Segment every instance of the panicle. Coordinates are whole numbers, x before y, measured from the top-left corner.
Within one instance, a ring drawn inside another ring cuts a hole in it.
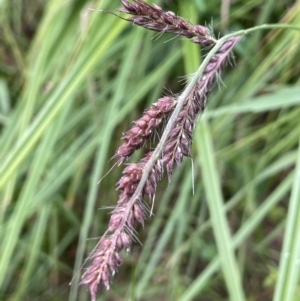
[[[204,111],[207,99],[219,73],[227,61],[233,48],[240,38],[236,37],[228,40],[224,43],[216,54],[212,57],[204,71],[203,75],[195,85],[192,91],[186,99],[168,136],[159,158],[154,157],[153,152],[149,152],[137,163],[132,163],[124,168],[122,175],[115,188],[120,192],[117,204],[112,212],[107,230],[89,258],[92,263],[83,275],[80,284],[89,286],[91,300],[95,301],[100,284],[109,289],[112,278],[123,261],[120,254],[123,249],[129,252],[135,233],[135,229],[138,223],[143,226],[149,210],[144,200],[146,196],[152,200],[155,194],[157,186],[163,175],[165,167],[170,182],[176,164],[180,166],[184,157],[190,157],[193,137],[193,133],[197,116]],[[171,12],[165,12],[157,5],[152,6],[140,0],[131,1],[121,0],[124,7],[121,11],[134,16],[129,20],[136,24],[152,30],[168,32],[183,35],[195,42],[204,45],[213,45],[216,41],[210,37],[207,28],[199,25],[193,25]],[[178,100],[166,96],[161,98],[150,108],[145,111],[142,117],[135,122],[132,128],[123,134],[124,141],[115,153],[114,158],[118,158],[120,164],[130,157],[135,151],[143,146],[153,131],[167,119],[175,108]]]

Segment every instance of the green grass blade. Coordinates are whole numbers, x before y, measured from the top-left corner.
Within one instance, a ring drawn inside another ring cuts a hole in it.
[[[284,242],[281,255],[279,271],[274,297],[274,301],[278,301],[295,300],[295,293],[298,286],[299,274],[299,265],[300,243],[300,140],[299,142],[297,163],[295,170],[294,181],[290,197],[286,228],[284,238]]]
[[[237,248],[241,244],[247,240],[250,235],[254,232],[257,227],[264,219],[270,211],[277,203],[281,201],[284,196],[288,193],[291,187],[293,181],[294,175],[290,174],[277,188],[264,202],[261,206],[256,209],[256,210],[249,219],[245,221],[243,225],[234,236],[232,240],[233,244],[232,245],[233,248]],[[221,261],[220,257],[218,257],[213,259],[205,269],[193,283],[186,291],[179,300],[182,301],[188,301],[192,300],[196,296],[207,286],[210,280],[216,272],[220,269],[221,265]]]
[[[200,123],[200,134],[201,134],[197,140],[197,146],[200,153],[200,161],[203,183],[204,181],[204,187],[206,194],[208,206],[213,226],[214,234],[221,262],[222,271],[231,300],[236,301],[246,300],[244,294],[241,277],[239,271],[237,263],[232,246],[232,239],[230,233],[230,229],[223,209],[224,205],[218,173],[215,160],[214,151],[212,144],[212,138],[209,131],[207,123],[203,119]]]

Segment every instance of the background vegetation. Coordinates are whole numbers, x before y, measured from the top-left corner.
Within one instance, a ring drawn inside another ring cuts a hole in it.
[[[115,205],[118,195],[114,187],[121,173],[121,167],[116,168],[97,186],[98,179],[114,164],[110,159],[120,142],[121,135],[145,108],[169,91],[179,93],[183,87],[179,77],[193,73],[198,67],[204,53],[199,46],[169,34],[161,35],[138,28],[109,14],[95,12],[87,8],[99,8],[114,11],[120,6],[120,1],[50,0],[1,0],[0,5],[0,194],[0,300],[52,300],[88,300],[87,288],[69,284],[70,280],[107,226],[109,210],[97,210]],[[227,67],[208,102],[208,108],[196,127],[193,151],[194,175],[194,193],[191,160],[186,160],[169,186],[166,179],[159,185],[154,208],[155,214],[138,233],[143,246],[136,244],[119,270],[109,292],[101,292],[98,300],[190,300],[219,301],[229,300],[228,290],[235,274],[241,277],[244,300],[261,300],[292,301],[300,300],[298,273],[300,258],[300,164],[299,156],[300,112],[300,49],[298,32],[274,30],[257,32],[244,38],[235,49],[236,65]],[[210,0],[157,1],[156,3],[195,22],[210,24],[216,35],[265,23],[287,23],[300,26],[300,1],[242,0],[233,2]],[[233,249],[239,272],[226,268],[226,252],[215,243],[221,240],[225,250]],[[231,235],[222,237],[224,226],[231,229]],[[222,225],[214,212],[226,218]],[[138,160],[139,152],[132,160]]]

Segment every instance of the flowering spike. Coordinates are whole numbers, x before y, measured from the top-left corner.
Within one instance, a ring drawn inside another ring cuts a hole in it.
[[[150,108],[146,110],[141,118],[134,122],[134,126],[123,135],[124,142],[122,144],[117,150],[113,158],[119,158],[119,162],[122,163],[127,159],[132,156],[133,153],[144,145],[145,141],[151,136],[151,134],[173,110],[176,104],[173,98],[168,96],[166,96],[161,98]]]
[[[121,12],[132,15],[132,17],[127,20],[134,24],[154,31],[172,33],[176,35],[184,36],[190,40],[195,43],[200,44],[204,47],[216,44],[216,40],[212,36],[209,29],[204,26],[191,24],[184,19],[178,16],[173,12],[168,11],[168,12],[163,11],[162,8],[157,5],[151,5],[141,0],[135,0],[132,2],[125,0],[121,0],[124,7],[119,10]]]

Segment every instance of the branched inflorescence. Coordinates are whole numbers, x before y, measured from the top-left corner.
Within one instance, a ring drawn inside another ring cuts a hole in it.
[[[166,143],[162,148],[161,156],[155,161],[154,165],[150,164],[154,152],[148,152],[144,158],[138,163],[132,163],[125,168],[121,178],[117,184],[117,189],[120,193],[118,202],[111,216],[108,228],[90,257],[92,261],[90,266],[82,277],[81,284],[89,285],[92,301],[96,301],[96,295],[101,282],[108,290],[112,278],[122,261],[120,253],[124,248],[128,253],[135,236],[135,227],[140,223],[143,227],[146,218],[150,211],[144,200],[145,196],[152,199],[155,194],[157,185],[163,175],[165,167],[170,181],[176,164],[180,165],[185,157],[190,157],[194,129],[197,116],[205,109],[207,99],[218,74],[227,61],[232,50],[240,38],[236,37],[227,40],[219,49],[206,66],[202,76],[194,86],[191,92],[185,99],[182,107],[169,134],[165,134],[167,138]],[[150,109],[145,111],[142,117],[135,122],[133,127],[123,135],[124,142],[117,150],[114,157],[118,159],[119,165],[127,159],[138,149],[142,147],[151,134],[171,113],[177,105],[177,100],[168,96],[159,99]],[[122,11],[136,15],[131,21],[150,29],[163,30],[160,26],[168,21],[175,29],[174,24],[178,24],[191,30],[191,28],[198,28],[198,33],[203,26],[193,26],[171,13],[165,13],[157,6],[151,6],[139,0],[132,3],[122,0],[124,7]]]
[[[124,8],[120,9],[121,12],[132,15],[132,16],[128,21],[132,22],[132,23],[148,29],[163,33],[165,32],[172,33],[178,35],[184,36],[189,39],[193,42],[201,45],[205,47],[208,46],[213,45],[217,42],[212,36],[208,28],[200,25],[195,25],[191,24],[184,19],[175,15],[174,12],[169,11],[167,12],[163,11],[162,8],[155,4],[152,6],[145,2],[140,0],[135,0],[132,2],[125,0],[120,0],[123,4]]]

